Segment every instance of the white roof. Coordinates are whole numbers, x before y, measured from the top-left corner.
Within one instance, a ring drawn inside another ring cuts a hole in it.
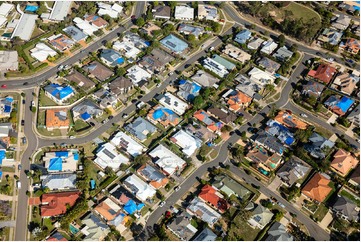
[[[64,20],[68,13],[70,9],[72,2],[73,1],[55,1],[53,8],[49,17],[50,20],[59,21],[60,21]]]
[[[136,195],[140,200],[144,201],[148,198],[150,198],[154,196],[156,192],[157,191],[137,176],[133,174],[126,179],[125,182],[128,183],[133,186],[137,189]]]
[[[75,182],[76,184],[76,178],[77,178],[76,174],[70,173],[60,173],[58,174],[52,174],[40,176],[40,178],[42,181],[42,185],[43,187],[47,187],[51,190],[55,190],[56,189],[60,190],[67,189],[71,189],[76,187]]]
[[[266,41],[264,44],[264,45],[261,50],[261,52],[265,53],[270,55],[278,46],[279,45],[272,41]]]
[[[105,143],[97,153],[96,156],[98,157],[93,161],[96,163],[101,167],[104,169],[108,166],[112,168],[114,170],[118,170],[120,165],[123,163],[128,163],[129,159],[117,151],[115,146],[110,143]]]
[[[14,7],[14,5],[12,4],[6,3],[2,3],[0,7],[0,15],[4,17],[7,17],[10,12]]]
[[[45,168],[48,169],[48,172],[52,172],[67,171],[75,172],[77,169],[77,164],[79,156],[78,154],[77,157],[78,157],[77,160],[72,151],[68,151],[67,153],[67,157],[63,156],[57,156],[57,152],[46,152],[44,158],[43,156],[43,160],[45,163]],[[49,170],[49,168],[53,163],[53,159],[56,159],[59,158],[62,160],[62,169],[60,170]]]
[[[36,24],[36,21],[38,17],[37,15],[29,14],[23,14],[20,19],[13,33],[12,34],[11,38],[13,38],[17,36],[21,38],[23,40],[30,40],[34,29]]]
[[[92,25],[88,22],[83,20],[78,17],[77,17],[73,19],[73,20],[77,27],[83,31],[86,34],[90,36],[91,34],[92,36],[94,32],[98,30],[98,28]]]
[[[186,19],[193,19],[194,17],[194,8],[193,8],[186,6],[176,6],[175,9],[175,19],[181,19],[185,18]]]
[[[144,147],[137,142],[132,138],[123,132],[121,131],[120,131],[111,139],[111,143],[121,148],[124,148],[128,153],[134,157],[135,157],[143,153],[143,151]]]
[[[227,71],[226,67],[220,64],[214,60],[208,57],[207,58],[203,60],[203,65],[205,68],[210,70],[216,74],[221,77],[225,77],[229,72]]]
[[[258,84],[263,86],[267,84],[273,84],[275,77],[272,75],[264,71],[263,71],[256,67],[255,67],[247,74],[250,76],[250,80],[255,82]]]
[[[183,115],[188,107],[188,104],[172,94],[167,92],[164,95],[159,101],[162,105],[170,109],[176,113],[180,115]]]
[[[0,27],[1,27],[7,22],[7,18],[0,15]]]
[[[124,53],[125,57],[130,58],[136,58],[137,56],[137,55],[142,51],[137,48],[130,42],[122,41],[124,42],[116,41],[115,41],[112,48],[115,50],[120,51],[120,50]]]
[[[48,57],[49,56],[54,56],[58,53],[56,51],[52,49],[44,43],[38,43],[34,48],[30,50],[31,54],[31,56],[39,61],[45,61]]]
[[[197,149],[201,146],[202,142],[202,141],[185,131],[181,130],[180,130],[175,134],[173,135],[171,140],[181,147],[182,148],[182,152],[188,156],[192,156]]]
[[[168,149],[164,146],[163,145],[159,145],[148,154],[153,158],[156,158],[157,156],[158,160],[157,159],[156,164],[169,174],[172,175],[177,169],[181,169],[186,163],[186,162]]]
[[[18,68],[18,55],[17,51],[0,51],[0,71],[11,70],[17,70]]]
[[[204,202],[197,197],[195,197],[190,203],[190,204],[187,208],[188,211],[194,214],[199,217],[205,222],[206,222],[211,226],[222,216],[210,207]]]
[[[99,2],[98,5],[99,8],[98,13],[101,16],[105,15],[109,15],[112,18],[118,18],[119,15],[122,11],[123,9],[124,8],[116,3],[115,2],[112,6],[103,2]]]
[[[152,75],[145,70],[138,66],[139,65],[135,65],[133,66],[127,70],[127,77],[132,80],[132,81],[134,84],[138,84],[140,81],[144,80],[148,80]]]

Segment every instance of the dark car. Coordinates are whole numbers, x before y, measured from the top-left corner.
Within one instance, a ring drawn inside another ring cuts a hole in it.
[[[22,101],[22,104],[25,104],[26,102],[24,98]]]
[[[107,118],[112,119],[115,117],[111,115]]]
[[[246,130],[249,132],[255,134],[253,133],[257,133],[257,129],[252,127],[250,127]]]
[[[24,126],[25,124],[25,120],[21,120],[21,125]]]
[[[28,82],[24,82],[23,84],[24,86],[28,85]]]
[[[252,183],[252,185],[251,183],[252,187],[257,188],[255,189],[260,189],[260,186],[256,185]]]
[[[316,52],[316,55],[322,56],[322,53],[318,52]]]
[[[132,14],[131,19],[135,19],[136,17],[137,16],[133,15]]]
[[[92,122],[88,123],[92,126],[94,126],[96,125]]]

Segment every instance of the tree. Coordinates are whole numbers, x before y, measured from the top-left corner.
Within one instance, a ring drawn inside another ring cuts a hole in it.
[[[138,27],[142,27],[145,23],[145,20],[141,17],[136,20],[136,24]]]
[[[192,43],[196,41],[196,39],[195,35],[191,34],[190,33],[187,37],[187,40]]]
[[[110,176],[111,176],[115,175],[114,171],[111,167],[107,166],[104,171],[105,173],[106,174]]]
[[[196,109],[200,108],[204,102],[203,98],[201,97],[203,96],[198,95],[200,96],[196,96],[193,101],[193,104]]]
[[[122,67],[117,66],[115,71],[117,76],[124,76],[124,75],[126,72],[124,68]]]
[[[201,90],[201,94],[204,100],[208,100],[208,99],[210,95],[211,91],[209,87],[207,87]]]
[[[281,47],[285,45],[285,40],[286,40],[284,35],[282,34],[278,36],[279,47],[280,46]]]

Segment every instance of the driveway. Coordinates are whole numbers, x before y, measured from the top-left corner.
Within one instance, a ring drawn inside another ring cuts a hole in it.
[[[275,177],[275,179],[271,182],[273,183],[269,184],[268,189],[269,189],[274,192],[277,192],[278,187],[282,184],[282,182],[280,178],[279,177]]]
[[[331,210],[329,210],[323,219],[319,224],[320,227],[327,231],[329,230],[327,228],[329,224],[333,221],[333,217],[331,212],[329,211]]]
[[[336,119],[339,117],[335,114],[331,114],[333,115],[327,120],[327,123],[331,124],[336,122]]]

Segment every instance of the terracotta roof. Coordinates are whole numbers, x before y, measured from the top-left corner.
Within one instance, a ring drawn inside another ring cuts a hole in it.
[[[127,197],[123,192],[119,198],[119,201],[124,204],[126,204],[130,199],[131,198]]]
[[[216,194],[216,189],[209,185],[205,185],[202,189],[201,192],[198,197],[204,201],[209,203],[211,204],[221,212],[223,213],[224,212],[229,208],[229,205],[226,200],[220,197]]]
[[[102,18],[98,16],[94,15],[89,15],[85,20],[98,27],[99,28],[103,27],[109,24],[108,23],[108,22]]]
[[[332,162],[331,163],[331,167],[342,175],[342,176],[346,176],[350,170],[356,167],[359,162],[358,160],[349,153],[343,150],[344,149],[339,149],[334,156],[334,158]]]
[[[311,199],[319,202],[323,202],[328,195],[332,190],[333,189],[327,185],[330,183],[330,180],[319,173],[316,173],[308,182],[304,188],[302,189],[302,193]]]
[[[40,197],[33,197],[29,198],[29,205],[37,205],[41,204]]]
[[[48,128],[52,128],[69,127],[70,121],[69,117],[68,119],[67,109],[63,108],[65,109],[47,109],[46,114],[46,127]]]
[[[243,93],[239,91],[237,91],[237,92],[235,95],[231,96],[230,95],[227,103],[228,103],[230,109],[236,111],[237,111],[243,107],[248,105],[252,100],[252,98]]]
[[[274,120],[287,127],[290,128],[306,129],[308,125],[304,122],[296,118],[291,114],[286,111],[280,111],[276,117],[275,116]]]
[[[214,132],[219,131],[223,126],[224,125],[219,122],[217,122],[217,120],[211,116],[207,114],[204,110],[199,110],[195,112],[193,116],[199,120],[206,124],[207,128]]]
[[[108,198],[102,202],[94,208],[95,211],[99,213],[102,217],[106,219],[106,221],[112,221],[117,215],[120,209],[120,207],[113,202],[113,201]],[[113,209],[117,209],[117,211],[115,210]],[[116,206],[116,207],[113,206],[117,205]],[[114,207],[111,207],[112,206]]]
[[[41,197],[41,203],[42,201],[41,210],[41,215],[42,217],[55,216],[60,215],[65,213],[67,209],[67,203],[69,206],[73,206],[78,198],[80,194],[79,190],[74,192],[65,192],[57,193],[43,194]]]
[[[352,38],[348,38],[346,42],[344,47],[348,50],[353,52],[354,53],[358,53],[358,52],[360,49],[360,44],[359,40]]]
[[[75,43],[68,37],[64,35],[60,35],[60,36],[50,41],[50,44],[54,47],[61,51],[70,47]]]
[[[327,84],[331,81],[333,77],[337,72],[337,70],[333,67],[330,66],[326,64],[323,64],[319,65],[316,71],[312,70],[307,74]]]

